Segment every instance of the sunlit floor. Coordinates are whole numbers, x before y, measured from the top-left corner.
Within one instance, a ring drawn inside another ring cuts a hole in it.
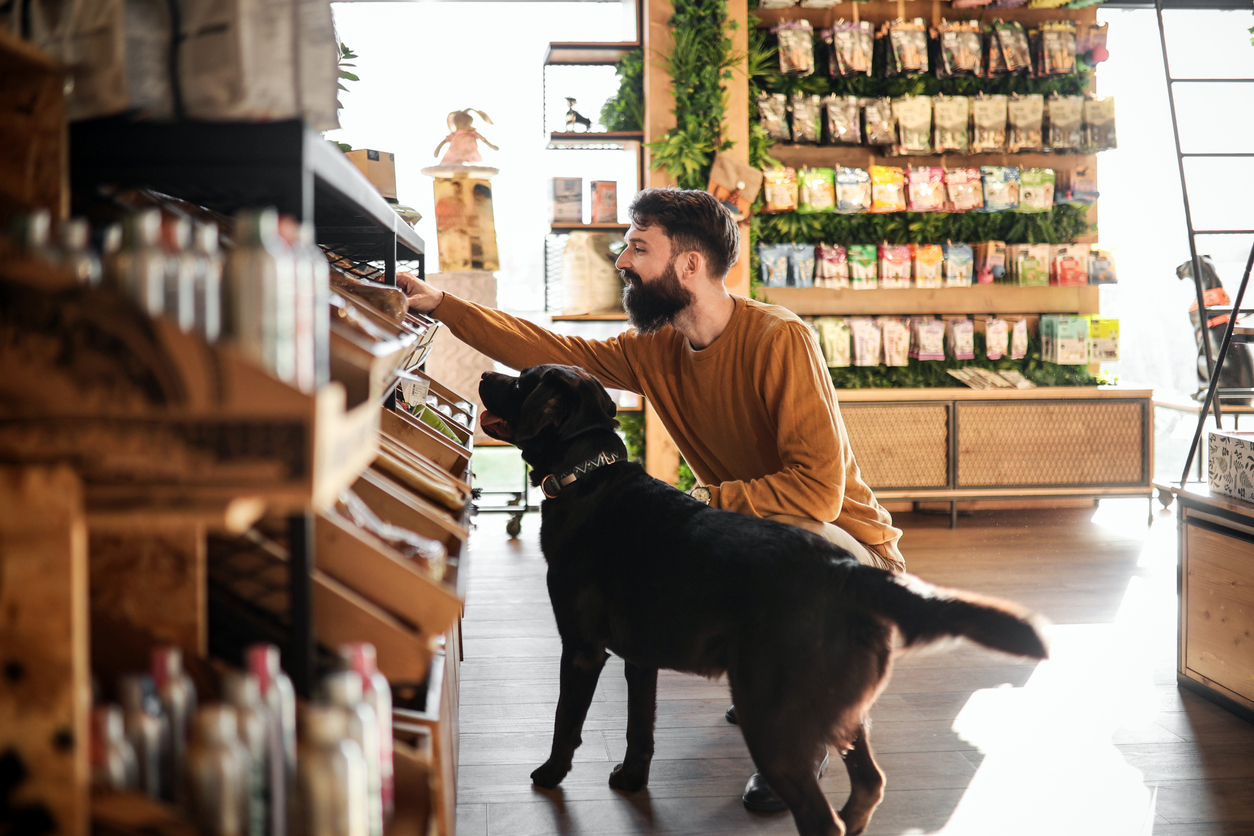
[[[900,515],[909,569],[928,580],[1019,600],[1051,619],[1052,659],[1029,664],[968,644],[898,660],[892,682],[873,710],[872,744],[888,780],[887,793],[868,834],[1254,834],[1254,727],[1175,685],[1176,596],[1175,591],[1176,527],[1171,511],[1157,511],[1152,529],[1145,525],[1146,500],[1109,500],[1096,509],[978,513],[950,531],[946,517]],[[651,833],[794,834],[790,815],[760,816],[745,812],[738,797],[753,767],[741,737],[722,717],[728,701],[726,684],[673,673],[661,676],[654,766],[648,791],[632,795],[616,794],[605,782],[625,750],[626,689],[620,661],[612,660],[602,677],[573,770],[557,792],[533,789],[528,774],[547,757],[556,702],[559,644],[547,598],[536,515],[527,516],[520,541],[506,539],[503,516],[484,515],[474,536],[464,634],[458,836]],[[836,762],[821,783],[836,809],[843,804],[849,783]]]

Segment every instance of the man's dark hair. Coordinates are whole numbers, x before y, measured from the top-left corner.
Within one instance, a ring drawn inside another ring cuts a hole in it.
[[[630,205],[629,214],[632,223],[640,229],[657,225],[666,232],[671,241],[673,254],[690,251],[699,252],[705,257],[711,278],[722,279],[738,259],[740,247],[740,237],[737,225],[729,210],[712,195],[700,190],[661,189],[651,188],[640,191]]]

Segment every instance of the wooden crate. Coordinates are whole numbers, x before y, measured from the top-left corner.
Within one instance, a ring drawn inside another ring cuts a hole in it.
[[[0,150],[0,224],[6,223],[15,214],[41,208],[49,210],[54,219],[64,218],[68,212],[67,145],[64,96],[65,70],[44,53],[0,29]]]

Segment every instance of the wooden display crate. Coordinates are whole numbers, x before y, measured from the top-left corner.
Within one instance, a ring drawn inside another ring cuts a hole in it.
[[[68,187],[65,176],[67,153],[64,95],[65,70],[43,52],[0,28],[0,150],[0,223],[6,222],[15,214],[41,208],[49,210],[55,219],[67,215]]]
[[[471,448],[459,445],[407,413],[383,409],[380,424],[381,431],[409,449],[433,462],[463,482],[469,481]]]

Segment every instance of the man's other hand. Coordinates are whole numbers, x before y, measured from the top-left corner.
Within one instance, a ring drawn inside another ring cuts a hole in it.
[[[407,295],[409,308],[428,315],[439,305],[443,298],[443,292],[407,272],[400,272],[396,274],[397,287]]]

